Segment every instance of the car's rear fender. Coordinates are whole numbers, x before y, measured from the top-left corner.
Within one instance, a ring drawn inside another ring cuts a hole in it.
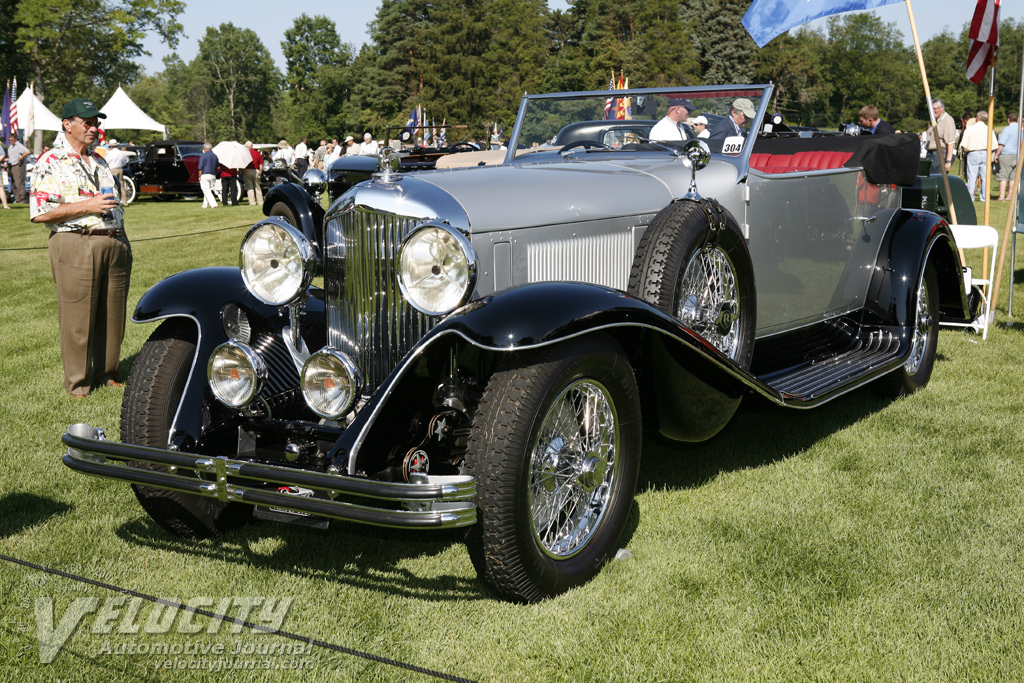
[[[160,281],[145,293],[136,306],[131,319],[138,324],[172,318],[188,318],[196,327],[196,353],[171,429],[171,439],[186,437],[196,442],[202,434],[203,407],[206,400],[207,379],[205,365],[213,350],[229,338],[223,318],[225,309],[232,304],[243,311],[252,329],[279,331],[289,325],[288,308],[271,306],[256,300],[245,286],[238,267],[208,267],[181,272]],[[305,303],[306,318],[310,320],[324,320],[323,301],[311,296]],[[317,349],[323,344],[323,334],[315,334],[313,326],[304,324],[299,329],[308,348]]]
[[[916,290],[926,266],[931,263],[937,272],[938,278],[940,312],[947,317],[961,319],[967,316],[967,303],[962,274],[962,267],[951,228],[941,217],[931,212],[901,209],[894,217],[879,249],[865,307],[865,323],[905,327],[913,323]]]
[[[313,197],[302,187],[294,183],[282,183],[271,188],[265,195],[263,207],[264,215],[270,216],[275,206],[281,203],[289,208],[299,224],[295,227],[299,228],[305,237],[316,245],[318,251],[322,253],[322,247],[323,243],[322,234],[325,212],[317,199]]]

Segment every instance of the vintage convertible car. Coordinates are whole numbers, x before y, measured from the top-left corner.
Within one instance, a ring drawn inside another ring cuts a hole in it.
[[[401,174],[392,155],[382,155],[383,172],[352,187],[325,211],[299,185],[288,185],[289,219],[271,215],[255,224],[242,241],[239,267],[198,269],[173,275],[146,292],[132,316],[137,323],[161,321],[133,364],[123,403],[119,443],[87,424],[71,425],[64,436],[66,465],[81,472],[131,482],[142,507],[166,530],[184,537],[208,537],[260,517],[324,526],[329,519],[408,529],[467,527],[467,549],[480,574],[500,596],[517,601],[537,601],[588,581],[616,551],[634,498],[643,433],[656,431],[680,442],[709,439],[724,427],[746,394],[798,409],[818,406],[869,382],[893,397],[924,387],[934,370],[939,315],[967,318],[962,265],[948,224],[937,214],[901,206],[902,188],[915,182],[919,146],[914,136],[805,138],[766,123],[771,84],[616,91],[616,96],[641,99],[655,121],[674,98],[686,97],[724,118],[735,108],[755,111],[742,133],[703,140],[652,141],[636,130],[613,145],[587,137],[556,146],[559,135],[601,119],[608,92],[524,96],[506,158],[498,165]],[[323,274],[324,288],[310,286],[316,270]]]

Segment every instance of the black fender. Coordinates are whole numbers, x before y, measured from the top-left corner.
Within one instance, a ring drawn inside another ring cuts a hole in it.
[[[905,329],[914,322],[915,299],[917,288],[927,264],[931,263],[938,272],[939,306],[942,315],[961,320],[967,316],[967,301],[962,274],[962,265],[950,227],[939,215],[930,212],[902,209],[894,216],[880,246],[865,304],[865,321],[871,324],[895,326]]]
[[[268,305],[258,300],[247,290],[238,267],[211,267],[185,271],[168,277],[156,284],[143,295],[132,314],[132,322],[147,323],[174,317],[188,318],[197,326],[196,354],[171,429],[171,439],[187,437],[196,443],[202,434],[204,407],[206,403],[207,379],[205,365],[213,350],[228,339],[222,320],[222,312],[227,305],[234,304],[244,311],[251,324],[275,331],[283,329],[288,323],[288,308]],[[305,305],[306,316],[321,324],[325,317],[323,300],[317,296],[309,296]],[[310,339],[308,343],[316,350],[323,341]],[[307,325],[302,325],[303,331],[308,332]]]
[[[379,157],[375,155],[346,155],[333,161],[327,171],[327,185],[330,204],[350,188],[357,183],[370,179],[378,171]]]
[[[660,432],[676,440],[695,441],[708,439],[728,423],[750,385],[761,385],[755,378],[690,329],[646,303],[623,292],[592,284],[558,282],[523,285],[471,303],[451,314],[426,334],[378,389],[329,454],[338,466],[354,472],[380,453],[372,447],[362,456],[359,449],[369,441],[376,446],[387,442],[397,420],[408,419],[404,402],[411,392],[403,390],[431,360],[443,359],[458,345],[468,343],[489,354],[511,353],[560,343],[575,337],[600,332],[613,336],[623,346],[637,371],[642,393],[651,392],[653,404],[670,408],[658,411]]]
[[[270,216],[273,209],[277,204],[283,204],[289,207],[299,224],[296,226],[308,240],[316,246],[319,253],[323,254],[323,245],[322,234],[325,212],[318,199],[313,197],[300,185],[293,183],[282,183],[271,188],[265,195],[263,207],[263,215]]]

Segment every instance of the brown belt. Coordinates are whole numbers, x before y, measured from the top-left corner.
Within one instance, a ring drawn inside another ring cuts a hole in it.
[[[118,237],[122,236],[125,232],[123,228],[115,228],[113,229],[75,229],[63,231],[77,234],[101,236]]]

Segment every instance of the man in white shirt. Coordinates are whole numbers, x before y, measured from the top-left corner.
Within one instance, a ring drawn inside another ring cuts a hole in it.
[[[689,99],[668,99],[668,110],[665,117],[652,127],[648,138],[655,141],[685,141],[693,137],[693,130],[688,122],[689,112],[695,108]]]
[[[121,200],[123,204],[127,204],[127,199],[125,187],[123,180],[123,171],[128,161],[128,156],[120,149],[118,140],[111,138],[107,145],[107,151],[105,159],[109,168],[117,183],[120,193]]]
[[[294,154],[294,163],[297,173],[301,178],[309,166],[307,138],[303,137],[293,150]]]
[[[998,142],[993,132],[987,124],[988,113],[983,110],[977,113],[976,123],[967,127],[964,132],[960,144],[960,149],[966,153],[967,175],[967,186],[973,200],[979,177],[981,188],[981,200],[984,201],[986,197],[986,171],[985,164],[988,151],[998,149]]]
[[[378,145],[369,132],[366,132],[363,137],[363,141],[360,145],[359,155],[376,155],[379,150]]]

